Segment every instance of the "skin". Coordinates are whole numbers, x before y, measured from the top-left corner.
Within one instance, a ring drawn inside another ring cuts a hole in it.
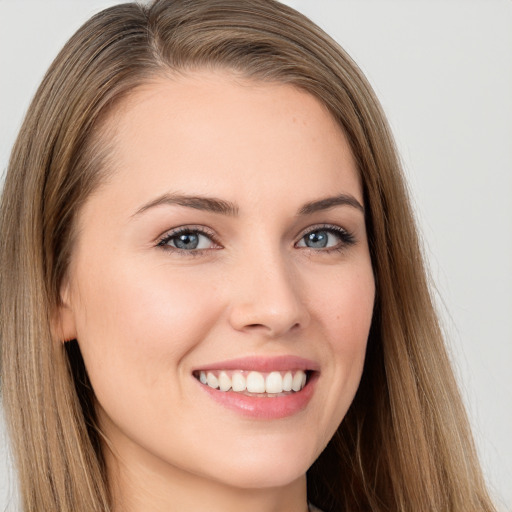
[[[313,97],[289,85],[257,83],[236,78],[226,72],[197,72],[174,79],[159,79],[133,93],[108,122],[113,151],[109,178],[86,202],[79,216],[77,241],[63,290],[60,323],[66,339],[77,337],[96,397],[100,425],[104,434],[106,461],[117,511],[198,511],[208,502],[208,511],[306,512],[306,472],[333,435],[353,399],[361,377],[374,300],[375,289],[362,209],[352,205],[339,205],[302,215],[297,212],[307,203],[344,193],[364,205],[361,184],[346,138],[324,107]],[[305,409],[281,419],[248,418],[213,401],[193,376],[192,370],[217,362],[240,357],[296,355],[315,361],[319,369],[314,395]],[[220,198],[236,205],[237,215],[220,213],[174,204],[161,204],[143,209],[166,193]],[[158,244],[167,232],[183,226],[205,227],[215,239],[201,238],[201,250],[183,251]],[[303,235],[326,225],[338,226],[352,235],[352,245],[334,233],[328,234],[328,248],[307,248]]]

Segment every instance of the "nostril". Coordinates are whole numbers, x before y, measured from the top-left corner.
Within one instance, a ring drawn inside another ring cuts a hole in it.
[[[277,337],[298,329],[306,327],[309,321],[309,313],[307,307],[294,298],[293,300],[289,297],[270,296],[253,292],[252,296],[243,301],[233,301],[229,313],[229,322],[236,331],[258,333],[267,336]]]
[[[260,331],[264,334],[271,336],[280,336],[286,333],[286,332],[295,331],[300,328],[300,324],[298,322],[288,327],[288,325],[269,321],[268,324],[259,323],[255,323],[249,324],[242,328],[242,330],[253,331]]]

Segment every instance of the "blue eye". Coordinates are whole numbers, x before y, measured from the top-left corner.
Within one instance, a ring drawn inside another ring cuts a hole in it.
[[[330,226],[328,227],[323,227],[312,230],[306,233],[297,244],[297,247],[305,247],[311,249],[342,249],[345,247],[354,243],[354,239],[352,235],[340,227],[334,226]]]
[[[314,248],[323,248],[328,247],[329,243],[329,237],[333,238],[331,234],[326,231],[316,231],[311,233],[310,233],[303,237],[304,242],[307,247]]]
[[[161,247],[169,247],[185,251],[192,251],[213,248],[215,245],[210,236],[198,230],[187,229],[183,229],[167,235],[157,245]]]

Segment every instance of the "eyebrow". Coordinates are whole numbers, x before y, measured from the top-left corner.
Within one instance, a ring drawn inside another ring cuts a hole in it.
[[[217,198],[209,197],[166,193],[151,201],[143,206],[135,212],[134,216],[138,215],[154,207],[165,205],[175,205],[231,216],[237,216],[239,212],[239,207],[235,203]],[[354,196],[347,194],[341,194],[339,195],[325,198],[309,202],[303,205],[298,211],[299,216],[308,215],[338,206],[349,206],[358,209],[364,214],[365,210],[361,203]]]
[[[348,194],[340,194],[340,195],[329,197],[322,199],[309,202],[302,206],[299,211],[299,215],[309,215],[316,212],[326,210],[338,206],[350,206],[359,210],[364,214],[365,212],[363,205],[353,196]]]
[[[220,199],[200,196],[194,196],[178,194],[163,194],[163,195],[148,203],[141,207],[134,215],[142,213],[151,208],[162,205],[177,205],[186,207],[225,215],[234,216],[238,216],[238,206],[232,202]]]

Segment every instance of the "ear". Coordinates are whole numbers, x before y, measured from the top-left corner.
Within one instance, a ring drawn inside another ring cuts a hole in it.
[[[77,335],[75,317],[70,298],[71,298],[69,282],[66,280],[61,287],[60,302],[57,306],[56,310],[53,315],[51,328],[53,336],[62,343],[76,339]]]

